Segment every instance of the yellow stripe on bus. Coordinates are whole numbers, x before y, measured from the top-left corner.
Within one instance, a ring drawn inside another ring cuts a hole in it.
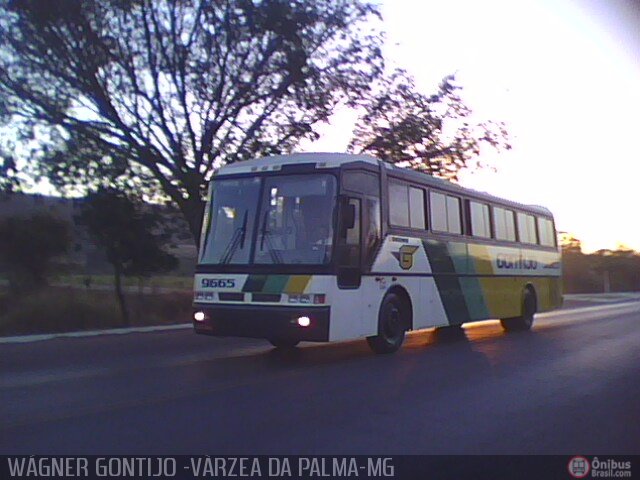
[[[472,271],[480,275],[491,275],[495,273],[493,270],[491,253],[485,245],[469,244],[468,247],[470,260],[473,261],[473,267]]]
[[[537,311],[542,312],[558,307],[560,303],[559,299],[554,298],[554,293],[558,288],[559,279],[547,277],[526,277],[511,276],[507,277],[479,277],[485,300],[491,318],[507,318],[521,315],[522,297],[525,285],[530,284],[535,288],[537,304]]]
[[[312,275],[291,275],[284,289],[284,293],[303,293],[307,287],[311,279]]]

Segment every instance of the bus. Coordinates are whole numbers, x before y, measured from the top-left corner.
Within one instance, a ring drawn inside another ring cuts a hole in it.
[[[546,207],[528,206],[469,189],[416,171],[400,168],[367,155],[328,153],[308,153],[268,157],[230,164],[219,169],[210,184],[195,275],[193,322],[195,332],[208,335],[264,338],[276,347],[290,348],[302,341],[325,342],[365,338],[375,353],[393,353],[401,347],[407,331],[438,327],[458,328],[466,323],[496,318],[506,331],[530,330],[535,314],[561,306],[561,266],[553,215]]]

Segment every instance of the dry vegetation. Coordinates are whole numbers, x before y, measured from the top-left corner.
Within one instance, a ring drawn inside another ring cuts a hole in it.
[[[111,290],[88,290],[69,287],[49,287],[27,296],[12,296],[7,293],[0,294],[0,335],[15,335],[41,333],[51,333],[97,329],[116,328],[124,326],[114,294]],[[184,322],[190,320],[191,291],[151,294],[126,293],[131,312],[131,326],[157,325]]]

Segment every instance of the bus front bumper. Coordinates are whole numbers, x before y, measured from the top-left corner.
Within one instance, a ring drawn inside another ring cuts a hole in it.
[[[195,333],[217,336],[229,336],[304,341],[325,342],[329,340],[329,329],[330,307],[284,306],[205,304],[194,303],[192,312],[204,312],[204,319],[199,321],[192,317]],[[310,321],[309,326],[300,326],[297,321],[301,317],[308,317]]]

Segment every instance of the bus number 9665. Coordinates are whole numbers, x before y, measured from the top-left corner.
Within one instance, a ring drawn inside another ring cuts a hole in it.
[[[201,280],[202,287],[207,288],[235,288],[235,279],[221,279],[205,278]]]

